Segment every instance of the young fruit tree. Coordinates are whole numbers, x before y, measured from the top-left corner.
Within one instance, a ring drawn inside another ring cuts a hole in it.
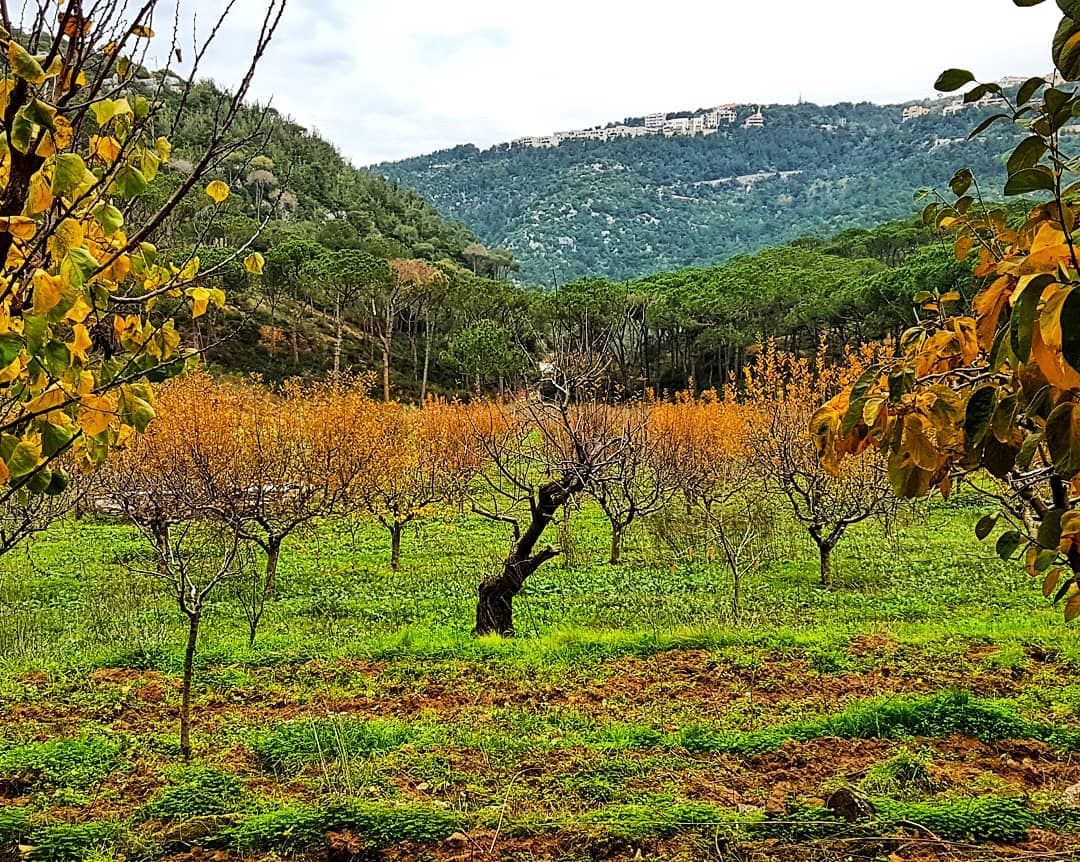
[[[359,505],[377,519],[389,532],[391,543],[390,566],[396,571],[400,566],[402,533],[407,525],[421,518],[433,516],[446,507],[463,504],[469,484],[483,464],[478,448],[472,445],[470,416],[477,408],[430,398],[419,410],[393,402],[373,407],[372,416],[379,453],[366,468],[352,495]]]
[[[680,393],[674,402],[657,402],[650,411],[650,425],[660,445],[652,451],[651,458],[664,461],[664,468],[685,501],[685,516],[680,518],[669,508],[666,515],[656,526],[660,537],[672,551],[694,553],[693,548],[703,546],[705,561],[721,565],[731,577],[730,605],[733,620],[739,620],[742,610],[745,577],[758,568],[767,550],[770,520],[754,477],[746,441],[757,418],[752,408],[730,399],[722,399],[712,390],[697,398],[688,392]]]
[[[150,240],[179,203],[232,153],[252,140],[230,135],[231,128],[283,11],[283,0],[271,0],[264,6],[251,57],[239,85],[217,107],[216,121],[187,173],[163,202],[149,210],[140,206],[168,167],[172,150],[167,133],[176,126],[183,105],[168,108],[157,89],[163,80],[141,75],[152,37],[156,0],[135,4],[95,3],[90,13],[80,0],[22,5],[21,17],[13,18],[6,3],[0,4],[0,107],[4,129],[0,143],[0,507],[9,508],[18,497],[61,493],[68,483],[67,456],[84,465],[97,465],[155,417],[154,399],[147,380],[179,369],[180,339],[169,314],[185,301],[195,317],[226,298],[195,283],[201,267],[193,250],[181,264],[166,263]],[[220,30],[220,20],[191,61],[185,88],[191,88],[206,48]],[[228,196],[228,186],[216,179],[205,190],[216,204]],[[171,63],[181,35],[175,28],[166,55]],[[248,256],[248,268],[260,269],[258,255]]]
[[[968,311],[957,294],[918,293],[913,300],[927,312],[924,321],[904,334],[899,358],[874,366],[815,413],[810,430],[824,464],[836,473],[846,458],[873,449],[885,455],[894,488],[907,497],[920,497],[937,490],[946,495],[957,480],[985,471],[1004,483],[999,514],[982,519],[975,532],[986,539],[1000,520],[1008,525],[997,541],[997,553],[1009,560],[1021,551],[1028,572],[1039,580],[1046,596],[1063,603],[1067,621],[1080,617],[1080,259],[1076,245],[1078,174],[1062,130],[1080,109],[1077,90],[1032,77],[1013,96],[996,84],[977,84],[970,72],[951,68],[937,79],[938,90],[954,91],[973,84],[964,97],[969,102],[991,93],[1003,99],[1007,107],[988,118],[976,132],[995,122],[1014,122],[1025,136],[1008,158],[1005,196],[1032,195],[1027,216],[1020,224],[1010,223],[1006,209],[983,198],[969,170],[960,170],[950,183],[953,197],[928,204],[923,215],[927,222],[954,232],[957,258],[976,257],[974,274],[983,284]],[[1066,82],[1080,81],[1080,10],[1072,3],[1058,3],[1066,11],[1051,48],[1058,74]],[[1019,6],[1035,5],[1039,0],[1016,0]]]
[[[783,501],[798,522],[805,527],[818,550],[820,585],[830,586],[832,578],[832,553],[851,526],[873,517],[887,517],[895,512],[898,501],[890,486],[883,458],[868,457],[844,463],[838,471],[826,471],[806,433],[817,400],[852,382],[879,351],[871,347],[859,353],[848,349],[839,360],[830,359],[829,346],[823,341],[813,359],[782,352],[771,342],[764,345],[743,370],[744,403],[751,409],[754,419],[746,428],[745,444],[753,473],[768,494]]]
[[[206,388],[207,379],[198,375],[170,380],[161,393],[162,415],[127,447],[115,453],[102,471],[101,508],[121,515],[137,527],[152,549],[156,568],[144,574],[161,582],[187,622],[187,635],[184,655],[180,720],[180,748],[185,761],[191,758],[191,707],[196,649],[210,598],[219,586],[238,576],[245,557],[240,530],[213,514],[226,502],[215,498],[219,486],[206,484],[208,470],[224,470],[236,445],[235,424],[231,417],[236,404],[231,392]]]
[[[660,431],[653,420],[653,405],[647,402],[635,401],[621,405],[595,404],[584,408],[581,429],[593,443],[619,440],[613,459],[604,472],[596,475],[589,488],[589,493],[607,517],[611,531],[610,564],[620,564],[625,532],[634,522],[663,510],[678,491],[676,459],[672,439]]]
[[[268,600],[274,595],[281,549],[286,540],[317,518],[340,511],[359,482],[375,462],[370,404],[362,383],[337,377],[330,382],[307,387],[288,382],[278,393],[260,387],[216,382],[206,374],[196,373],[185,378],[183,385],[201,389],[219,412],[215,446],[207,434],[200,434],[200,451],[195,466],[204,497],[204,512],[224,523],[244,541],[257,547],[264,561],[261,573],[253,566],[238,595],[249,625],[249,643],[253,643]]]

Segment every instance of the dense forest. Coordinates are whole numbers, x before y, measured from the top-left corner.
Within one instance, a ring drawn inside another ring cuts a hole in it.
[[[640,276],[659,269],[707,265],[806,235],[824,235],[907,216],[912,210],[912,191],[922,186],[941,187],[958,167],[967,166],[996,188],[1004,174],[1003,156],[1018,139],[1015,127],[1000,124],[969,142],[970,131],[988,111],[975,107],[943,117],[941,102],[935,102],[930,114],[904,122],[901,107],[862,103],[778,105],[764,107],[765,128],[742,128],[742,122],[755,108],[741,107],[738,122],[710,136],[654,136],[606,141],[571,140],[549,149],[502,145],[481,151],[471,144],[374,168],[404,186],[418,190],[442,212],[467,224],[485,244],[508,248],[521,263],[525,277],[548,285],[589,274],[621,279]]]
[[[912,218],[869,228],[850,229],[824,240],[805,239],[736,257],[712,267],[684,268],[621,281],[595,276],[576,279],[551,290],[474,273],[470,267],[443,260],[431,268],[432,280],[425,285],[407,285],[400,292],[380,290],[345,310],[343,366],[358,373],[379,370],[384,316],[389,308],[393,317],[388,374],[397,397],[413,399],[426,392],[467,395],[516,387],[528,380],[549,351],[605,345],[613,359],[607,382],[618,391],[679,390],[694,382],[701,387],[723,386],[760,342],[771,339],[796,351],[812,351],[823,336],[840,343],[858,343],[896,334],[916,320],[910,297],[921,288],[943,294],[956,290],[970,297],[973,284],[969,262],[959,262],[938,233]],[[231,305],[202,317],[197,323],[204,340],[226,332],[231,336],[208,352],[221,370],[259,373],[269,378],[320,375],[332,367],[335,341],[331,286],[302,277],[308,265],[296,260],[330,252],[314,242],[287,241],[266,250],[267,268],[261,280],[250,279],[238,263],[219,271],[212,280],[227,290]]]

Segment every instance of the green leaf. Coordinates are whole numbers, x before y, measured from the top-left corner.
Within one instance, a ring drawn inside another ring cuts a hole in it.
[[[1010,530],[1002,534],[999,538],[996,544],[996,551],[999,557],[1004,560],[1009,560],[1015,553],[1023,541],[1023,538],[1020,533],[1014,530]]]
[[[967,104],[971,104],[978,101],[982,98],[990,93],[1001,94],[1001,86],[995,83],[988,83],[984,84],[980,84],[964,94],[963,102]]]
[[[1058,559],[1059,553],[1056,549],[1044,549],[1037,554],[1034,566],[1035,570],[1042,573],[1047,571]]]
[[[72,432],[60,426],[53,425],[47,422],[42,422],[42,454],[47,457],[51,457],[64,450],[70,442],[73,436]]]
[[[131,199],[141,194],[147,188],[147,181],[143,173],[133,166],[125,165],[117,171],[113,181],[117,193],[124,198]]]
[[[1038,449],[1038,445],[1042,439],[1041,433],[1034,433],[1025,437],[1019,453],[1017,457],[1017,466],[1023,470],[1028,470]]]
[[[45,346],[42,357],[46,368],[52,375],[59,376],[69,368],[71,363],[70,351],[63,342],[53,339]]]
[[[1052,509],[1046,513],[1040,523],[1037,535],[1037,542],[1043,549],[1057,549],[1060,543],[1062,531],[1061,520],[1066,510],[1060,509]]]
[[[61,270],[68,278],[73,288],[77,289],[82,287],[98,268],[99,263],[88,250],[82,247],[76,247],[69,250],[61,265]]]
[[[13,362],[23,349],[25,345],[24,341],[18,336],[13,334],[8,334],[4,335],[0,335],[0,369],[5,368]]]
[[[7,54],[11,69],[15,76],[36,84],[44,82],[45,74],[41,65],[30,53],[13,39],[8,40]]]
[[[942,92],[952,92],[957,90],[969,83],[975,80],[974,76],[971,72],[966,70],[953,68],[945,71],[937,78],[934,85],[935,89]]]
[[[842,427],[843,434],[849,434],[861,419],[866,398],[871,388],[876,385],[881,373],[881,366],[875,365],[867,369],[858,379],[852,388],[849,400],[849,408],[843,420]]]
[[[54,163],[54,170],[51,187],[52,194],[56,196],[63,196],[68,194],[84,183],[88,170],[81,156],[76,153],[60,153],[55,156]]]
[[[971,186],[973,181],[973,175],[971,170],[965,168],[960,170],[954,175],[949,184],[951,189],[955,195],[959,197],[965,194]]]
[[[20,109],[16,114],[12,122],[11,131],[11,144],[17,150],[24,153],[28,152],[34,132],[34,124],[26,117],[24,109]]]
[[[1074,288],[1070,291],[1061,307],[1060,316],[1060,321],[1062,336],[1062,352],[1064,360],[1075,370],[1080,371],[1080,290]]]
[[[1046,81],[1041,77],[1033,77],[1025,81],[1018,90],[1017,101],[1017,106],[1021,107],[1031,100],[1034,96],[1042,87],[1046,86]]]
[[[981,442],[988,431],[997,401],[998,391],[997,386],[987,385],[979,388],[970,396],[966,407],[964,423],[964,428],[968,449],[973,448]]]
[[[12,477],[17,478],[25,476],[32,472],[37,466],[40,460],[41,452],[40,444],[36,445],[25,440],[20,440],[15,446],[7,461],[7,466]]]
[[[984,516],[977,522],[975,529],[976,537],[981,541],[986,539],[991,533],[997,524],[1000,518],[1000,512]]]
[[[58,468],[53,471],[49,482],[43,493],[49,496],[57,496],[67,490],[70,482],[70,475],[62,468]]]
[[[1007,171],[1010,176],[1022,170],[1034,167],[1040,160],[1047,150],[1046,144],[1041,137],[1034,135],[1023,140],[1014,150],[1007,163]]]
[[[38,354],[44,346],[49,333],[48,321],[44,316],[24,314],[23,321],[27,349],[30,354]]]
[[[996,122],[1003,120],[1011,120],[1010,115],[1002,113],[997,113],[985,119],[969,134],[968,139],[970,140],[976,137]]]
[[[1012,311],[1010,321],[1010,333],[1012,350],[1019,362],[1026,363],[1029,359],[1035,321],[1038,317],[1039,303],[1046,286],[1053,282],[1053,276],[1044,273],[1032,280],[1014,300],[1015,304]]]
[[[1066,16],[1061,21],[1053,39],[1052,48],[1052,56],[1058,70],[1066,81],[1074,81],[1080,78],[1080,37],[1080,27],[1074,19]]]
[[[39,99],[35,99],[25,106],[24,110],[28,119],[35,124],[48,130],[54,132],[56,131],[55,121],[56,109],[47,103]]]
[[[1018,171],[1010,176],[1003,191],[1007,195],[1014,195],[1038,191],[1053,191],[1055,187],[1054,175],[1049,168],[1040,165]]]
[[[103,203],[93,209],[93,215],[95,219],[101,226],[106,236],[110,236],[117,232],[122,226],[124,222],[123,214],[118,208],[111,204]]]

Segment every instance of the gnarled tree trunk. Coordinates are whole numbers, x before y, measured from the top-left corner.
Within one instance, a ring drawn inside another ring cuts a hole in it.
[[[480,584],[474,635],[498,634],[504,636],[514,636],[512,599],[522,590],[527,578],[545,562],[558,555],[559,551],[550,545],[534,553],[535,547],[547,527],[553,520],[559,508],[584,487],[583,481],[578,476],[565,476],[540,487],[531,506],[531,520],[514,544],[499,573],[487,578]]]

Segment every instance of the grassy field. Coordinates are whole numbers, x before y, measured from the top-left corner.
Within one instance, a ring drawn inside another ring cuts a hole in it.
[[[644,525],[629,535],[622,566],[607,565],[605,523],[586,505],[559,533],[566,554],[537,573],[516,606],[519,637],[509,640],[473,639],[469,633],[477,578],[497,564],[507,537],[496,525],[470,517],[427,523],[405,536],[403,571],[389,571],[387,537],[376,525],[323,525],[285,546],[279,592],[252,648],[239,605],[223,591],[204,626],[196,684],[195,763],[180,764],[176,729],[184,620],[144,575],[148,549],[127,526],[86,520],[63,523],[0,562],[0,859],[54,860],[425,859],[1072,859],[1080,840],[1080,808],[1069,807],[1066,789],[1080,782],[1080,628],[1065,625],[1018,566],[1003,563],[971,536],[978,500],[961,498],[912,511],[890,529],[864,524],[838,549],[834,589],[818,589],[815,552],[793,527],[776,529],[765,566],[747,580],[740,618],[731,617],[729,576],[700,548],[673,550]],[[825,801],[846,787],[869,804],[852,823],[838,817]]]

